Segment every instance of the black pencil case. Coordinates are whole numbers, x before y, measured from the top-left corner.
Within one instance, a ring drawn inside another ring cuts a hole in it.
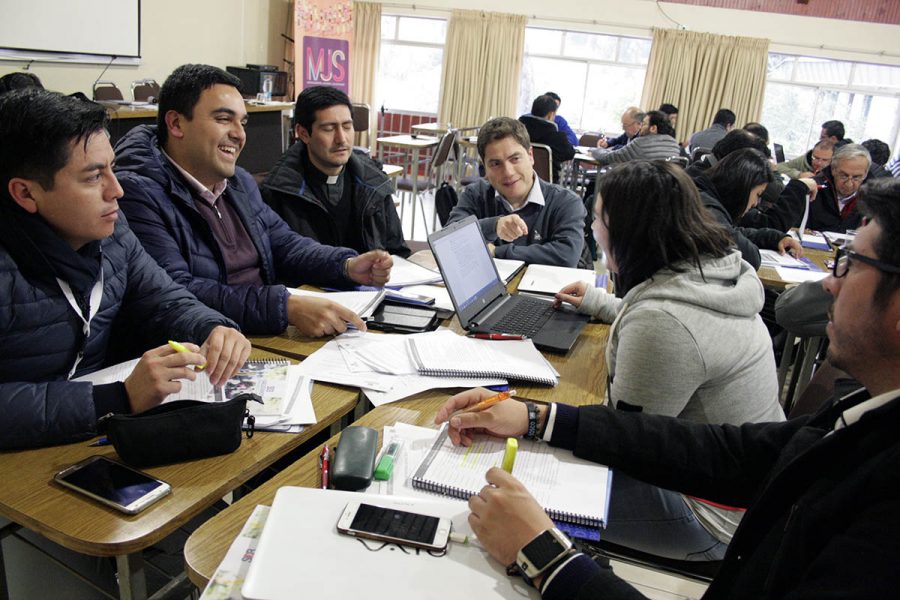
[[[373,477],[377,450],[378,434],[376,430],[361,426],[349,426],[343,430],[337,448],[331,476],[333,487],[338,490],[355,491],[364,489],[370,485]]]
[[[108,439],[124,462],[136,467],[147,467],[180,462],[231,453],[240,446],[242,439],[242,427],[245,417],[248,422],[246,437],[252,437],[255,418],[250,415],[246,405],[248,400],[260,398],[254,394],[242,394],[228,401],[211,403],[194,400],[181,400],[163,404],[138,414],[114,414],[103,417],[98,424],[101,433],[106,433]]]

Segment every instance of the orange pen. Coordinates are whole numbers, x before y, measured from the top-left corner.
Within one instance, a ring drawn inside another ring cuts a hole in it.
[[[516,392],[514,389],[510,391],[504,391],[483,400],[474,405],[467,408],[458,410],[453,414],[458,414],[474,412],[479,412],[487,409],[500,402],[513,396]]]

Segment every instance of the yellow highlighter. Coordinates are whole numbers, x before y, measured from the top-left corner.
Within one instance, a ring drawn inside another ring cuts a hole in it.
[[[501,466],[504,471],[511,474],[512,472],[518,447],[518,443],[516,438],[507,438],[505,451]]]
[[[169,346],[174,350],[179,353],[186,353],[191,351],[180,343],[172,340],[168,340]],[[196,366],[194,370],[203,370],[208,365],[204,364],[205,365]]]

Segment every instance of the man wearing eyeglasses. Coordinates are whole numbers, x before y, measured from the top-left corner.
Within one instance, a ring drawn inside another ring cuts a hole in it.
[[[626,109],[621,118],[621,123],[623,132],[619,137],[611,138],[601,137],[597,143],[597,147],[611,150],[616,150],[624,147],[638,136],[641,130],[643,118],[645,114],[640,108],[632,106]]]
[[[701,425],[674,418],[617,410],[597,405],[577,408],[559,403],[539,407],[533,415],[523,403],[509,399],[480,412],[457,413],[491,392],[475,390],[455,395],[438,411],[436,422],[449,421],[449,434],[454,443],[470,444],[473,430],[501,437],[531,435],[650,483],[748,509],[704,598],[893,598],[900,584],[897,553],[900,525],[900,357],[900,223],[900,180],[880,179],[865,185],[861,201],[869,221],[862,223],[850,249],[842,253],[824,287],[834,298],[827,327],[830,362],[859,380],[865,388],[824,404],[817,413],[781,422],[734,425]],[[509,565],[541,591],[543,599],[581,598],[628,599],[643,597],[614,573],[573,548],[515,476],[494,467],[486,472],[486,486],[469,500],[469,521],[482,547],[501,565]]]
[[[861,216],[857,208],[857,192],[868,176],[871,159],[869,152],[860,144],[848,144],[836,149],[831,164],[823,170],[814,178],[820,189],[810,205],[807,227],[814,230],[839,232],[843,233],[850,229],[856,229],[861,224]]]

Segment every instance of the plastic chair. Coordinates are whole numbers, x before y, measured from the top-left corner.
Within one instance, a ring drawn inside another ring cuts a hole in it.
[[[153,79],[144,79],[132,82],[131,87],[131,93],[134,102],[151,102],[151,98],[155,100],[158,98],[160,90],[160,85]]]
[[[552,151],[550,147],[544,144],[540,144],[532,143],[532,148],[534,160],[534,170],[540,178],[550,183],[553,183],[552,156]]]
[[[368,104],[362,103],[353,103],[351,114],[352,114],[353,126],[356,133],[363,133],[368,132],[369,128],[370,112],[370,108]]]
[[[121,91],[114,82],[108,81],[97,81],[93,86],[93,100],[98,101],[122,101],[125,100]]]
[[[413,203],[418,201],[427,235],[428,229],[422,197],[423,193],[437,188],[443,179],[446,166],[455,157],[453,151],[458,133],[454,128],[444,134],[435,150],[428,168],[428,178],[423,182],[419,182],[417,186],[417,197],[412,199]],[[397,190],[411,194],[413,190],[413,181],[412,177],[398,179],[397,184]],[[411,226],[410,237],[414,239],[415,223],[415,203],[413,206],[413,216]],[[436,229],[437,219],[436,209],[433,213],[432,231]],[[405,202],[401,202],[400,218],[402,223],[405,210]],[[419,165],[413,165],[412,168],[417,169]]]
[[[598,132],[584,132],[580,137],[578,141],[578,145],[586,147],[593,148],[597,146],[597,142],[600,140],[601,136]]]

